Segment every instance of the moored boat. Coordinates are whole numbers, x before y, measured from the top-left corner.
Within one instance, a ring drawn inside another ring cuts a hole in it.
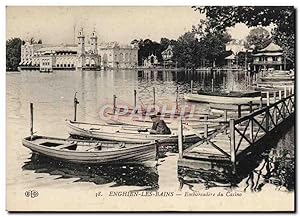
[[[23,139],[22,142],[24,146],[30,149],[34,152],[49,157],[69,162],[83,164],[83,163],[92,164],[141,164],[149,166],[155,165],[157,153],[157,145],[154,141],[146,144],[130,144],[105,141],[92,141],[88,140],[66,139],[42,136],[30,136]]]
[[[261,93],[257,91],[235,91],[218,93],[216,92],[206,92],[198,91],[198,93],[197,94],[193,94],[191,93],[184,96],[185,100],[190,101],[200,102],[209,103],[213,103],[232,104],[245,104],[251,101],[254,102],[259,102]]]
[[[149,129],[145,129],[134,126],[120,125],[106,125],[78,122],[67,120],[66,124],[68,128],[69,134],[72,136],[86,138],[90,138],[102,140],[109,140],[125,142],[132,143],[147,143],[152,141],[156,141],[161,144],[166,143],[170,144],[174,144],[178,142],[178,136],[177,131],[171,129],[171,134],[150,134]],[[184,130],[183,132],[184,142],[188,143],[192,142],[196,142],[201,139],[194,133],[189,130]],[[214,129],[207,131],[210,133],[214,131]],[[203,131],[197,131],[200,134],[205,132]]]
[[[144,115],[131,113],[129,114],[119,114],[107,113],[105,117],[109,117],[106,123],[113,125],[117,124],[118,125],[122,124],[123,125],[128,125],[147,128],[151,128],[153,123],[150,118],[149,115]],[[193,116],[193,114],[189,114],[192,116],[182,116],[182,122],[185,124],[190,126],[195,129],[199,129],[200,128],[204,125],[200,122],[206,117],[210,119],[215,119],[220,118],[220,115],[215,115],[207,113],[208,114],[197,115]],[[164,120],[168,127],[175,130],[178,129],[178,123],[180,115],[171,117],[173,116],[166,117],[163,115],[159,117],[161,118],[160,119]]]

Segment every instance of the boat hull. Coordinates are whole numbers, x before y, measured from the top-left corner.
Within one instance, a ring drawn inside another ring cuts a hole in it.
[[[161,144],[174,144],[178,142],[178,137],[177,133],[173,133],[169,135],[163,135],[151,134],[148,132],[137,132],[137,128],[133,128],[133,130],[128,130],[120,126],[103,126],[98,129],[100,130],[91,130],[88,123],[80,123],[71,121],[67,121],[66,126],[67,124],[69,134],[72,136],[87,138],[91,138],[101,140],[107,140],[124,142],[129,143],[147,143],[151,142],[156,141]],[[196,142],[201,139],[193,133],[184,133],[184,137],[183,135],[184,142],[189,143]]]
[[[44,145],[37,144],[35,140],[31,141],[29,137],[22,140],[23,145],[33,151],[33,152],[53,158],[68,162],[83,164],[139,164],[150,165],[155,163],[157,150],[156,143],[143,144],[137,145],[133,145],[123,148],[119,148],[111,150],[99,151],[81,151],[61,149],[56,149],[52,147],[42,146]],[[41,137],[41,139],[45,138],[45,141],[49,141],[52,143],[61,143],[67,140],[57,138]]]
[[[260,97],[240,97],[222,96],[217,96],[201,94],[186,94],[184,97],[186,101],[190,101],[208,103],[212,103],[221,104],[219,103],[226,104],[246,104],[250,102],[250,101],[254,102],[258,102],[260,101]]]

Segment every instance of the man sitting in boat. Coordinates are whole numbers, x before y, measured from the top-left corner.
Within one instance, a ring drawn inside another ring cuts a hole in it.
[[[160,119],[160,117],[161,113],[159,112],[156,114],[150,115],[150,117],[153,123],[152,127],[150,131],[150,134],[171,134],[171,131],[165,122],[165,121]]]

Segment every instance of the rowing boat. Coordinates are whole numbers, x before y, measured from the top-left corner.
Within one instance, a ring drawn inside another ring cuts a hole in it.
[[[212,103],[233,104],[245,104],[251,101],[254,102],[259,102],[260,98],[260,92],[256,91],[232,91],[227,93],[225,92],[221,93],[211,92],[204,92],[200,91],[196,94],[192,94],[194,93],[187,94],[184,96],[185,100],[190,101],[201,102],[208,103]]]
[[[273,82],[282,81],[294,81],[295,77],[294,74],[290,73],[290,71],[273,71],[269,73],[265,76],[260,78],[261,81],[268,81],[270,82],[275,81]]]
[[[130,144],[105,141],[94,141],[71,139],[66,139],[42,136],[33,136],[31,137],[27,137],[22,140],[23,145],[31,150],[35,153],[41,154],[53,158],[68,162],[84,164],[86,163],[91,164],[136,164],[151,165],[155,164],[157,149],[155,142],[144,144]]]
[[[139,114],[114,114],[116,115],[111,114],[111,119],[110,117],[108,121],[105,122],[111,125],[128,125],[146,128],[151,128],[153,124],[153,123],[150,117],[145,115],[143,116]],[[196,117],[182,117],[182,123],[190,126],[195,129],[203,128],[203,123],[201,123],[201,120],[203,120],[205,116],[210,119],[216,119],[220,117],[220,115],[204,114],[201,116],[197,115]],[[169,117],[167,118],[163,116],[160,116],[160,119],[164,120],[168,127],[175,130],[179,128],[178,127],[179,116],[174,116],[173,118]]]
[[[176,130],[172,130],[171,134],[163,134],[165,135],[157,134],[150,134],[149,129],[143,129],[135,126],[119,125],[106,125],[96,124],[90,123],[78,122],[67,120],[66,124],[68,128],[69,134],[72,136],[86,138],[90,138],[102,140],[108,140],[125,142],[130,143],[147,143],[152,141],[156,141],[161,144],[165,144],[166,143],[170,144],[174,144],[178,142],[178,134]],[[183,130],[183,136],[184,142],[189,143],[196,142],[201,139],[190,130]],[[202,131],[197,131],[197,134],[205,133]],[[212,128],[209,132],[215,131]]]

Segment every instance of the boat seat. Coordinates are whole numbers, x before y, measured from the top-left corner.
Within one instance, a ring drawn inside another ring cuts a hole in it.
[[[95,143],[97,144],[92,147],[89,147],[83,151],[89,151],[100,147],[99,151],[100,149],[101,151],[102,145],[102,143]]]
[[[69,143],[57,146],[57,147],[54,148],[58,149],[62,149],[72,146],[77,145],[77,141],[71,141],[73,142]]]

